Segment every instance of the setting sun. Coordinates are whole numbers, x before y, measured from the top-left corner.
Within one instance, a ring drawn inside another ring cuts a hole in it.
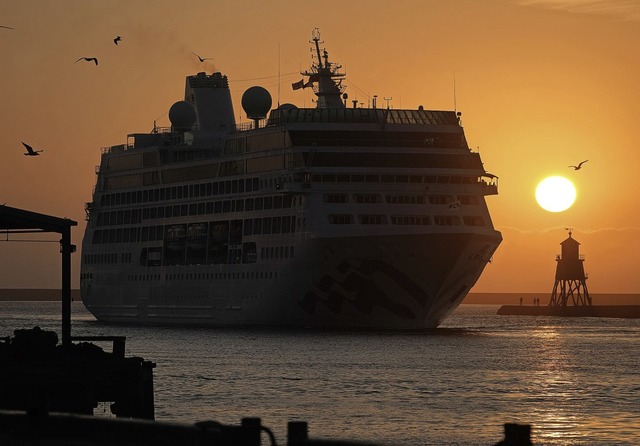
[[[546,178],[539,183],[536,189],[536,199],[539,205],[544,209],[550,212],[561,212],[566,210],[572,206],[576,198],[576,190],[572,182],[565,178],[560,176],[552,176]]]

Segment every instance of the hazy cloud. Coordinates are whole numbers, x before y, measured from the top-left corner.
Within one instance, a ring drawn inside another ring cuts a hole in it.
[[[571,13],[584,14],[596,14],[609,16],[619,20],[629,20],[636,21],[640,20],[640,2],[637,0],[515,0],[515,3],[524,6],[540,7],[558,10],[563,10]]]
[[[627,226],[618,228],[610,227],[601,228],[583,229],[573,228],[574,233],[592,234],[601,233],[611,233],[636,232],[640,233],[640,227]],[[496,229],[500,231],[508,231],[517,232],[521,234],[546,234],[550,232],[567,231],[569,227],[561,226],[553,227],[542,229],[536,229],[532,230],[519,228],[508,226],[497,226]]]
[[[578,231],[586,234],[589,234],[605,232],[619,232],[617,233],[626,232],[640,232],[640,228],[636,227],[623,227],[619,228],[607,227],[608,228],[590,229],[589,229],[582,230]]]
[[[506,231],[517,232],[521,234],[542,234],[559,231],[563,231],[567,228],[563,226],[554,227],[543,229],[524,229],[515,227],[507,226],[496,226],[496,229],[500,231]]]

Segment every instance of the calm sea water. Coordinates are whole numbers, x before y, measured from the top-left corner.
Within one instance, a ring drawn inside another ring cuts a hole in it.
[[[504,422],[531,423],[535,445],[640,445],[640,319],[627,319],[496,316],[498,306],[464,305],[437,331],[419,334],[310,332],[304,331],[202,329],[198,328],[145,328],[99,324],[78,302],[73,304],[72,335],[126,335],[127,356],[140,356],[155,363],[156,420],[186,423],[208,420],[237,425],[243,417],[256,416],[276,434],[280,444],[286,444],[286,425],[289,420],[307,421],[312,438],[333,438],[403,445],[492,445],[502,439]],[[13,335],[13,329],[39,327],[60,332],[60,303],[43,302],[0,302],[0,336]],[[97,407],[97,415],[109,408]]]

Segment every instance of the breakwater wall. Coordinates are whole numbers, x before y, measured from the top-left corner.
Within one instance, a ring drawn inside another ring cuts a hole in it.
[[[5,289],[0,288],[0,301],[61,301],[62,293],[60,289]],[[71,296],[72,300],[77,301],[81,300],[79,289],[71,289]]]
[[[471,292],[465,297],[463,304],[513,305],[518,305],[521,297],[525,305],[532,305],[534,298],[539,299],[541,305],[546,305],[549,301],[550,297],[550,293],[475,293]],[[61,301],[61,289],[22,289],[0,288],[0,301]],[[640,294],[590,293],[594,305],[640,305]],[[71,296],[74,301],[81,301],[80,289],[71,289]]]
[[[597,317],[620,318],[640,318],[640,305],[606,305],[554,307],[546,306],[512,305],[502,305],[497,312],[498,315],[514,315],[537,316],[579,317]]]

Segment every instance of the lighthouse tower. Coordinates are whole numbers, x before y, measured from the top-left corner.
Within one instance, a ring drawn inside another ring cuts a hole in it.
[[[561,243],[561,254],[556,257],[557,265],[554,286],[549,304],[550,307],[567,307],[570,298],[572,306],[591,306],[591,298],[588,291],[586,283],[586,277],[583,264],[584,260],[584,256],[579,254],[579,242],[572,238],[572,232],[569,228],[569,237]]]

